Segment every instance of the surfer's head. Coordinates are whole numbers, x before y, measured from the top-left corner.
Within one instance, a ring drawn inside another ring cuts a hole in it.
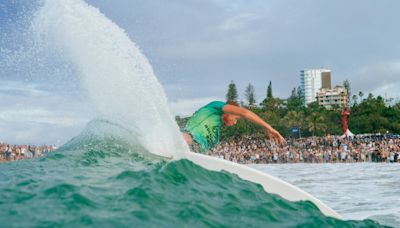
[[[236,124],[237,122],[241,117],[239,115],[229,114],[226,113],[222,115],[222,122],[224,126],[232,126]],[[239,107],[238,103],[231,101],[230,101],[226,104],[237,106]]]

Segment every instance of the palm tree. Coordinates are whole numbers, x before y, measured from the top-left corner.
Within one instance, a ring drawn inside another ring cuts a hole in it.
[[[354,94],[352,97],[353,103],[353,105],[356,105],[357,103],[357,99],[358,99],[357,95]]]
[[[360,98],[360,103],[362,103],[364,94],[362,91],[359,91],[359,94],[358,94]]]
[[[327,126],[325,122],[325,118],[320,114],[315,112],[308,117],[308,128],[313,134],[314,137],[315,133],[315,132],[319,131],[323,131],[325,133],[327,129]]]
[[[283,119],[285,123],[285,124],[288,128],[297,127],[301,127],[303,124],[304,120],[304,116],[302,112],[290,111],[289,111]]]

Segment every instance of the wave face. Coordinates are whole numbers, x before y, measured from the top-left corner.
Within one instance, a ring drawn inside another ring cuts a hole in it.
[[[312,202],[289,202],[278,196],[266,193],[261,186],[241,179],[229,173],[208,171],[187,160],[167,162],[148,152],[146,148],[129,140],[135,133],[113,122],[102,120],[91,121],[84,132],[56,151],[40,159],[25,160],[0,165],[0,215],[2,227],[83,227],[87,226],[114,227],[159,227],[184,226],[239,227],[295,227],[377,227],[381,226],[372,220],[358,221],[342,221],[324,216]],[[113,135],[100,133],[105,129]]]
[[[155,76],[152,67],[147,59],[141,52],[134,42],[130,40],[123,30],[102,14],[95,8],[80,0],[65,0],[59,1],[45,0],[42,6],[35,15],[32,25],[32,32],[35,36],[36,44],[41,50],[49,50],[52,54],[57,53],[74,67],[76,72],[80,76],[82,86],[103,118],[109,119],[139,133],[137,136],[145,147],[152,153],[166,157],[177,157],[189,149],[180,135],[179,129],[173,118],[168,106],[165,92]]]

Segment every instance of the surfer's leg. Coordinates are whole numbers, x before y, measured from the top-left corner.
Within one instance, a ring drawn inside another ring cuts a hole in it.
[[[190,147],[193,143],[193,139],[192,136],[188,133],[187,132],[183,132],[182,135],[184,139],[187,143]]]
[[[184,139],[187,143],[188,144],[190,149],[192,152],[201,153],[205,153],[205,151],[203,151],[201,145],[193,139],[193,138],[191,134],[187,132],[183,132],[182,135]]]

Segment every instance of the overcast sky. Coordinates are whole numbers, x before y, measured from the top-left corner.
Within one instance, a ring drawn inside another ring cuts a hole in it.
[[[398,29],[400,2],[395,0],[375,1],[344,1],[294,0],[290,1],[214,0],[169,1],[119,0],[110,1],[102,0],[90,0],[89,3],[99,8],[107,16],[124,29],[128,34],[142,49],[154,66],[157,76],[164,86],[171,101],[175,102],[184,99],[196,99],[202,102],[206,97],[224,98],[228,84],[232,79],[237,84],[241,100],[247,83],[255,84],[258,101],[264,98],[268,81],[272,81],[275,96],[286,98],[292,89],[300,84],[299,70],[324,67],[332,70],[333,84],[341,84],[346,79],[350,80],[353,91],[373,92],[392,97],[400,97],[398,90],[400,79],[400,30]],[[174,106],[180,106],[185,107],[189,102],[180,101]]]
[[[398,29],[400,1],[394,0],[341,0],[331,1],[309,0],[114,0],[87,0],[88,3],[100,9],[100,11],[125,30],[131,39],[138,44],[153,66],[155,73],[165,89],[172,109],[176,115],[189,115],[198,107],[214,99],[224,99],[229,82],[233,80],[238,85],[239,99],[243,99],[243,92],[248,83],[252,83],[256,89],[256,97],[258,102],[264,99],[268,82],[272,80],[274,96],[285,98],[289,96],[292,88],[299,86],[300,80],[299,71],[303,69],[320,68],[328,68],[332,70],[332,85],[341,84],[346,79],[350,80],[352,92],[362,91],[366,94],[370,92],[393,98],[400,97],[400,30]],[[92,116],[84,97],[71,95],[54,88],[59,85],[47,77],[38,79],[34,68],[28,71],[21,66],[14,66],[10,69],[12,59],[8,53],[17,51],[20,44],[26,41],[23,34],[19,34],[22,27],[26,26],[35,7],[30,0],[0,1],[0,106],[0,141],[9,141],[17,143],[62,143],[78,132]],[[86,108],[81,109],[83,103]]]

